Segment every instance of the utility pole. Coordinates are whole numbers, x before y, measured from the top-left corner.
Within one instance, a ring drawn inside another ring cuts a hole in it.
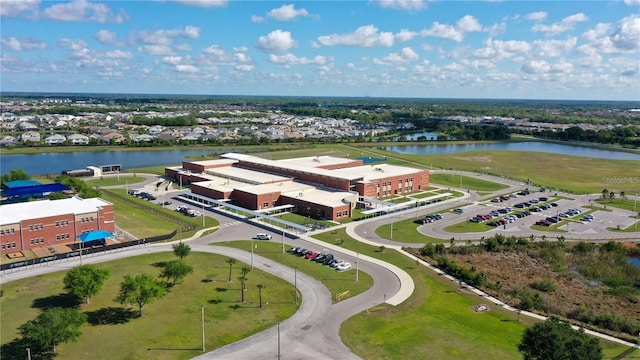
[[[201,315],[202,333],[202,351],[205,352],[205,341],[204,322],[204,305],[201,305]]]

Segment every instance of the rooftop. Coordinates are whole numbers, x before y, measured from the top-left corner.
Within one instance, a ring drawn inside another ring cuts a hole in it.
[[[84,199],[78,197],[56,200],[45,200],[2,205],[0,208],[0,225],[10,224],[14,224],[27,219],[40,218],[63,215],[72,213],[77,215],[94,212],[101,206],[112,204],[100,198],[94,198]]]

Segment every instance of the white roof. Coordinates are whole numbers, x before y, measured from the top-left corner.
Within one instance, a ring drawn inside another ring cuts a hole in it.
[[[112,204],[100,198],[94,198],[84,199],[77,197],[72,198],[56,200],[46,200],[0,205],[0,225],[14,224],[24,220],[62,215],[71,213],[78,215],[97,211],[99,207]]]
[[[293,178],[280,175],[253,170],[237,167],[228,166],[230,167],[226,167],[214,168],[205,170],[205,173],[223,178],[234,179],[238,181],[242,181],[254,184],[262,184],[270,182],[274,182],[291,180]]]
[[[191,162],[190,163],[201,165],[207,167],[205,166],[214,165],[232,165],[238,162],[239,161],[227,159],[214,159],[212,160],[207,160]]]
[[[314,168],[322,166],[333,165],[345,164],[353,162],[354,160],[348,158],[344,158],[329,156],[314,156],[310,157],[291,158],[287,159],[277,160],[278,163],[286,164],[285,166],[293,165],[314,167]]]

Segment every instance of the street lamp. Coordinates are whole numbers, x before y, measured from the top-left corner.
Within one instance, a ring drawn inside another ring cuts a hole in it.
[[[282,253],[285,253],[285,231],[283,228],[282,233]]]
[[[252,270],[253,268],[253,257],[254,249],[253,238],[251,238],[251,255],[250,266]]]
[[[355,262],[356,268],[356,282],[360,281],[359,280],[359,267],[358,263],[359,257],[359,253],[356,253],[356,264]]]
[[[634,203],[634,212],[636,212],[636,218],[635,229],[637,232],[638,226],[638,218],[640,214],[636,206],[638,197],[638,193],[635,194]],[[639,342],[639,346],[640,348],[640,344]]]
[[[390,231],[390,240],[394,239],[393,238],[393,223],[394,217],[391,217],[390,220],[391,224]]]
[[[278,337],[278,352],[277,356],[278,360],[282,359],[281,358],[280,340],[280,323],[279,321],[277,325]]]
[[[204,322],[204,305],[201,305],[201,315],[202,333],[202,351],[205,352],[205,341]]]
[[[297,270],[298,266],[294,267],[294,287],[295,297],[294,304],[297,304],[298,295],[297,290]]]

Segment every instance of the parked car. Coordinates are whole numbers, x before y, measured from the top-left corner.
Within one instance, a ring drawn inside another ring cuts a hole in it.
[[[271,239],[271,235],[263,233],[260,233],[255,236],[255,239],[262,240],[269,240]]]
[[[465,211],[461,208],[457,208],[453,210],[453,212],[458,213],[462,213]]]
[[[309,253],[305,255],[305,259],[307,259],[311,260],[318,256],[318,253],[314,251],[313,251],[309,252]]]
[[[350,263],[346,262],[344,262],[344,263],[340,265],[335,268],[338,271],[344,271],[350,269],[352,267]]]

